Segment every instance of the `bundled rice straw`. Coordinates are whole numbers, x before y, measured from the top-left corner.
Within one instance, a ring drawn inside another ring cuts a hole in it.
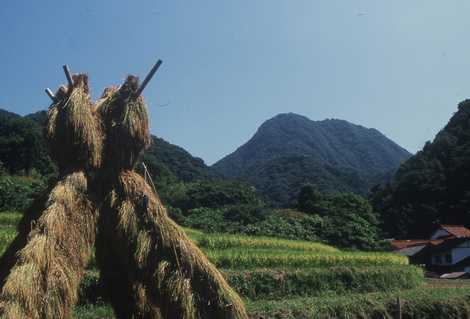
[[[68,96],[66,87],[61,87],[55,95],[62,98],[49,109],[48,114],[48,120],[46,126],[46,138],[48,139],[50,151],[53,158],[57,163],[62,171],[89,168],[93,169],[99,167],[101,163],[102,151],[102,142],[103,138],[100,125],[101,125],[93,111],[92,103],[88,90],[88,77],[84,74],[74,76],[74,88]]]
[[[138,79],[130,75],[120,88],[107,89],[100,100],[93,107],[88,91],[87,76],[82,74],[69,79],[69,87],[60,87],[55,96],[48,92],[55,101],[48,113],[46,135],[53,158],[57,161],[60,172],[59,182],[47,193],[35,201],[19,225],[19,233],[0,260],[0,314],[2,318],[21,319],[68,318],[77,299],[77,288],[89,259],[96,236],[97,260],[108,295],[118,319],[192,319],[215,318],[246,319],[247,315],[243,303],[217,270],[185,234],[168,216],[158,197],[142,177],[133,171],[140,155],[150,144],[148,117],[143,98],[139,96]],[[150,72],[154,74],[161,61]]]
[[[149,143],[148,119],[145,106],[142,98],[132,98],[137,85],[137,79],[129,76],[125,84],[118,90],[107,90],[97,107],[106,124],[105,158],[103,162],[104,187],[108,188],[107,197],[101,209],[99,226],[100,234],[98,238],[97,253],[101,269],[109,269],[119,262],[119,269],[124,269],[129,282],[126,289],[122,289],[122,299],[115,289],[112,302],[115,309],[120,308],[120,303],[133,293],[136,304],[134,308],[116,312],[118,318],[130,318],[131,313],[137,318],[166,318],[170,319],[223,318],[247,318],[243,303],[237,294],[231,289],[222,276],[185,234],[168,216],[161,202],[141,176],[132,171],[139,155]],[[112,256],[104,257],[111,252]]]
[[[115,171],[122,169],[132,169],[142,152],[150,146],[150,135],[147,111],[142,97],[133,98],[132,93],[136,91],[138,87],[138,78],[129,75],[125,82],[119,89],[113,88],[109,88],[105,90],[101,98],[96,105],[96,112],[101,115],[105,129],[106,137],[105,153],[107,158],[111,160]],[[112,163],[105,163],[108,166]]]
[[[77,289],[85,268],[91,255],[95,235],[96,213],[94,206],[88,199],[86,194],[87,186],[87,180],[82,171],[67,176],[56,185],[49,196],[45,209],[35,223],[28,235],[26,244],[18,252],[16,261],[4,282],[0,297],[0,306],[2,318],[68,318],[71,310],[77,299]]]
[[[144,284],[146,300],[141,303],[145,303],[149,300],[155,303],[154,306],[160,309],[163,318],[183,318],[187,319],[198,318],[247,318],[243,303],[237,294],[231,289],[222,276],[203,254],[176,224],[170,219],[158,198],[141,176],[134,172],[127,170],[120,173],[118,182],[110,193],[100,213],[100,218],[106,217],[106,227],[113,228],[108,231],[107,241],[115,246],[116,257],[125,265],[130,277],[138,280]],[[104,259],[105,262],[112,263],[111,259]]]
[[[101,157],[101,136],[97,119],[91,112],[91,104],[85,75],[80,75],[75,78],[75,86],[69,88],[61,87],[57,93],[57,103],[53,104],[48,114],[47,137],[52,153],[60,168],[60,180],[47,195],[37,199],[26,213],[18,228],[19,233],[0,261],[1,276],[0,313],[3,318],[68,318],[77,298],[77,289],[85,268],[90,258],[95,237],[97,216],[95,206],[89,198],[88,187],[88,178],[84,172],[84,167],[98,167]]]

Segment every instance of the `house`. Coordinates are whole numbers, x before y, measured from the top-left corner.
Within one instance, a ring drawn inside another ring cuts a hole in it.
[[[394,240],[390,241],[393,251],[401,255],[408,256],[411,263],[424,265],[427,270],[439,273],[460,272],[470,272],[470,229],[460,225],[440,225],[431,235],[429,239],[411,240]]]

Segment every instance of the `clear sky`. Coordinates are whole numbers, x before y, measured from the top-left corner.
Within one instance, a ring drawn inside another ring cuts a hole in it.
[[[166,0],[127,1],[119,0],[42,1],[2,0],[0,11],[0,107],[23,115],[47,108],[49,101],[43,91],[45,87],[55,88],[66,80],[60,67],[66,62],[74,72],[85,71],[89,73],[94,97],[98,97],[105,86],[120,83],[128,73],[144,75],[158,57],[165,62],[144,94],[150,109],[152,132],[202,158],[210,164],[231,152],[250,138],[261,123],[279,113],[295,112],[316,120],[337,118],[377,129],[411,152],[417,151],[443,127],[456,108],[458,102],[470,96],[470,44],[468,40],[470,0],[398,0],[388,1],[322,0]]]

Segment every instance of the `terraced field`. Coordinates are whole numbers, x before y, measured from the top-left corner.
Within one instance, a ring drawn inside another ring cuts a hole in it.
[[[190,229],[184,229],[187,233],[204,251],[212,262],[216,264],[229,282],[245,299],[251,318],[395,318],[397,309],[397,296],[402,298],[405,318],[470,318],[470,286],[462,285],[454,287],[450,285],[440,287],[435,285],[425,284],[423,273],[420,268],[409,265],[406,258],[388,253],[344,252],[325,244],[260,237],[253,237],[221,234],[211,235]],[[93,260],[80,288],[80,302],[75,311],[75,318],[103,319],[113,317],[112,311],[100,294],[99,273]],[[0,249],[2,253],[15,234],[15,227],[21,216],[13,212],[0,213]]]

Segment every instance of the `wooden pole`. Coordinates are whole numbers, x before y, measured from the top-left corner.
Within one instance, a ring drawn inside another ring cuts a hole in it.
[[[161,66],[162,62],[161,60],[158,60],[147,75],[140,86],[136,92],[135,97],[136,97],[140,96],[142,92],[145,88],[156,72],[160,66]]]
[[[402,313],[402,302],[400,297],[397,297],[397,307],[398,311],[397,315],[397,319],[402,319],[403,314]]]
[[[68,83],[70,87],[73,87],[73,81],[70,70],[68,66],[69,65],[63,65],[63,69],[67,79]]]
[[[52,91],[48,88],[45,89],[46,94],[50,97],[53,102],[55,102],[56,98]]]

